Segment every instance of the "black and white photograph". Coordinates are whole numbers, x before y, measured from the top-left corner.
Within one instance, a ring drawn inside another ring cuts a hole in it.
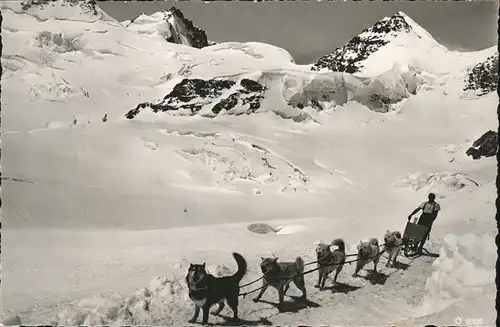
[[[1,2],[1,297],[2,325],[107,326],[299,326],[414,326],[418,325],[495,326],[495,279],[498,128],[498,1],[151,1],[21,0]]]

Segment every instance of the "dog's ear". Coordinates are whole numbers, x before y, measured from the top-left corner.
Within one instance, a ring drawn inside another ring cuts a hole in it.
[[[205,261],[202,265],[203,269],[205,269],[206,265]]]
[[[275,257],[274,259],[273,257],[273,262],[277,262],[278,258],[279,257]]]
[[[361,245],[362,243],[361,239],[359,244]]]
[[[265,258],[261,256],[261,261],[264,261],[265,259]]]
[[[193,268],[193,264],[191,263],[190,262],[189,270],[191,270]]]

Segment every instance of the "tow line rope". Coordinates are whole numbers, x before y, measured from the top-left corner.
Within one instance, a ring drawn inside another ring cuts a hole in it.
[[[253,293],[266,287],[274,281],[280,279],[292,280],[301,275],[306,275],[323,268],[331,266],[338,265],[338,263],[335,264],[323,265],[319,267],[308,270],[290,277],[283,276],[274,278],[260,287],[250,291],[241,293],[240,292],[239,296],[243,296],[244,298],[248,295]],[[344,261],[342,264],[350,263],[356,262],[362,260],[374,259],[383,254],[387,249],[387,245],[391,243],[385,243],[380,246],[386,247],[376,255],[371,258],[369,257],[365,258],[361,258],[348,261]],[[256,280],[240,286],[242,288],[253,284],[263,279],[264,279],[264,275]],[[317,261],[313,261],[304,265],[305,266],[317,263]],[[348,254],[350,255],[345,255],[345,257],[356,256],[359,254]]]

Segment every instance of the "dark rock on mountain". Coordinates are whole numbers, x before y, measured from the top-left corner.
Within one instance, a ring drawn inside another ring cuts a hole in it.
[[[408,32],[412,30],[411,26],[407,23],[403,15],[399,12],[391,16],[384,18],[371,27],[364,30],[358,35],[352,39],[345,45],[318,59],[310,69],[316,71],[326,68],[332,71],[355,73],[359,71],[363,68],[362,61],[366,59],[372,54],[387,44],[401,32]]]
[[[209,44],[205,31],[195,26],[191,20],[187,19],[179,9],[172,7],[169,11],[176,20],[180,27],[180,31],[176,31],[175,27],[171,26],[171,36],[167,40],[168,42],[182,44],[178,33],[182,31],[184,36],[188,38],[191,45],[196,48],[202,48],[208,46]]]
[[[214,116],[218,114],[223,110],[230,114],[235,114],[252,113],[259,109],[267,88],[254,80],[243,79],[238,83],[232,80],[218,79],[202,80],[204,79],[184,79],[176,85],[171,92],[167,95],[158,103],[141,103],[137,107],[126,114],[126,118],[133,119],[141,110],[149,107],[154,113],[161,112],[175,111],[185,115],[194,115],[207,106],[211,106],[210,112],[204,113],[207,116]],[[237,107],[242,110],[233,111]]]
[[[216,43],[208,40],[205,31],[196,26],[191,20],[187,19],[179,9],[172,7],[171,9],[164,11],[155,13],[151,15],[142,14],[129,21],[123,23],[125,27],[130,28],[142,34],[150,34],[157,33],[168,42],[172,43],[188,45],[197,48],[202,48]]]
[[[472,147],[469,148],[466,152],[467,156],[472,156],[472,158],[477,160],[484,156],[484,157],[488,157],[495,156],[498,150],[498,134],[491,130],[489,130],[473,143]]]
[[[468,74],[465,84],[464,91],[470,90],[475,91],[476,96],[481,96],[487,94],[496,90],[498,83],[498,70],[499,54],[497,53],[487,58],[484,62],[475,65],[472,69]]]

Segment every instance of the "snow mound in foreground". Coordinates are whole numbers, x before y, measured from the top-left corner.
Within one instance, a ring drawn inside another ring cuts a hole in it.
[[[444,239],[443,245],[440,251],[440,257],[435,260],[433,264],[434,271],[425,283],[426,294],[424,297],[421,309],[427,316],[447,309],[451,310],[456,305],[461,306],[460,302],[476,303],[475,298],[487,297],[494,293],[495,263],[497,256],[494,236],[490,233],[477,235],[472,233],[461,235],[448,234]],[[465,318],[473,318],[482,319],[475,307],[468,310],[456,310],[455,317],[462,319],[462,324],[466,323]],[[494,304],[489,301],[490,308],[482,308],[493,310]],[[487,321],[482,322],[487,325]]]
[[[81,325],[110,325],[114,326],[148,324],[158,323],[157,319],[161,319],[161,323],[165,325],[172,325],[173,313],[178,313],[181,308],[185,308],[189,305],[187,288],[182,282],[175,278],[160,277],[156,277],[151,280],[148,286],[137,290],[134,295],[124,298],[119,298],[95,297],[82,300],[59,312],[54,318],[52,322],[53,325],[66,325],[70,326]]]
[[[473,180],[465,174],[457,172],[446,172],[436,171],[429,173],[420,173],[408,174],[407,176],[401,177],[393,184],[394,187],[399,188],[408,188],[414,191],[424,191],[427,193],[431,192],[435,193],[437,197],[444,198],[447,193],[459,191],[467,187],[473,186],[475,187],[479,186],[478,183]]]

